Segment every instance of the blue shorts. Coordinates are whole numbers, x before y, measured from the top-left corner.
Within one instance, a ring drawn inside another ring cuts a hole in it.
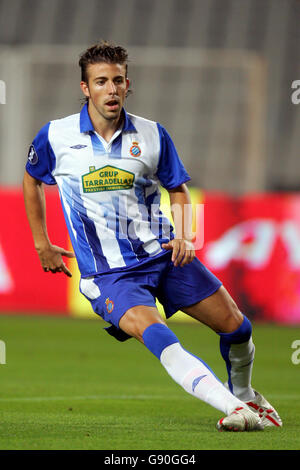
[[[223,283],[214,275],[196,258],[190,263],[182,267],[174,267],[171,258],[171,252],[167,252],[163,255],[133,268],[124,269],[120,271],[97,275],[91,278],[82,278],[80,282],[80,291],[91,303],[93,310],[112,326],[106,330],[121,341],[130,337],[119,329],[119,321],[128,309],[138,305],[156,307],[156,297],[164,309],[166,318],[170,317],[180,309],[194,304],[215,293]]]

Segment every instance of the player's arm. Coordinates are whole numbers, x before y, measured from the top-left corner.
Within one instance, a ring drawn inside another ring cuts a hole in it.
[[[64,272],[67,276],[72,277],[71,273],[63,261],[62,256],[70,257],[74,257],[74,253],[57,246],[51,244],[47,233],[46,214],[46,207],[44,191],[42,182],[34,178],[26,171],[25,172],[23,182],[23,192],[26,212],[33,237],[35,248],[37,252],[44,271],[59,272]]]
[[[165,249],[172,250],[172,260],[175,266],[183,266],[191,262],[195,256],[195,250],[192,241],[193,238],[192,233],[192,208],[190,196],[187,186],[183,184],[175,188],[168,191],[170,199],[171,211],[175,227],[175,231],[176,235],[174,239],[169,242],[161,245]]]

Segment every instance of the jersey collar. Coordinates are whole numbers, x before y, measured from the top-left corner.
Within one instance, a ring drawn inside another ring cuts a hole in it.
[[[80,132],[82,133],[87,132],[94,131],[94,127],[91,121],[90,117],[88,113],[88,106],[86,102],[80,113]],[[124,114],[124,122],[122,132],[132,131],[137,133],[136,129],[131,120],[125,109],[123,107],[122,111]]]

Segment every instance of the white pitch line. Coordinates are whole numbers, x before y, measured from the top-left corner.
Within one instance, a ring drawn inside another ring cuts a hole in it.
[[[0,402],[37,402],[58,401],[77,400],[75,401],[86,400],[169,400],[186,400],[190,395],[177,396],[155,395],[117,395],[113,396],[107,395],[89,395],[87,396],[61,396],[39,397],[0,397]],[[299,400],[300,396],[299,394],[272,394],[267,396],[268,400],[272,401],[273,399],[278,401],[289,400]]]
[[[172,399],[177,400],[181,400],[181,397],[173,397],[162,395],[120,395],[116,396],[102,395],[93,395],[89,396],[63,396],[41,397],[0,397],[0,402],[40,402],[53,401],[76,400],[163,400],[163,399],[167,400]]]

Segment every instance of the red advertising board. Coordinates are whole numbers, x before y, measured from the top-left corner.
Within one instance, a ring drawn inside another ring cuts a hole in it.
[[[0,189],[1,218],[0,237],[0,311],[7,313],[28,312],[32,314],[41,314],[50,312],[57,314],[68,314],[67,283],[66,276],[43,272],[34,248],[32,236],[26,216],[21,189]],[[49,189],[47,193],[47,217],[49,232],[55,239],[55,245],[67,246],[68,240],[65,225],[57,191]]]
[[[205,202],[205,242],[203,250],[199,254],[199,258],[221,279],[236,301],[242,311],[257,320],[266,320],[294,324],[300,322],[300,194],[273,194],[251,195],[233,199],[224,195],[213,195],[207,194]]]
[[[193,204],[204,204],[204,246],[196,252],[199,259],[220,278],[243,312],[254,320],[272,321],[288,324],[300,324],[300,194],[260,194],[235,197],[224,194],[207,193],[199,197],[197,190],[193,196]],[[74,290],[77,286],[78,280],[77,265],[72,264],[76,286],[63,274],[44,273],[34,248],[33,241],[25,211],[21,188],[15,189],[0,189],[0,201],[2,213],[0,232],[0,313],[16,313],[72,315],[74,308]],[[51,240],[54,244],[70,249],[70,244],[56,187],[46,189],[48,231]],[[196,231],[203,231],[203,219],[200,217]]]

